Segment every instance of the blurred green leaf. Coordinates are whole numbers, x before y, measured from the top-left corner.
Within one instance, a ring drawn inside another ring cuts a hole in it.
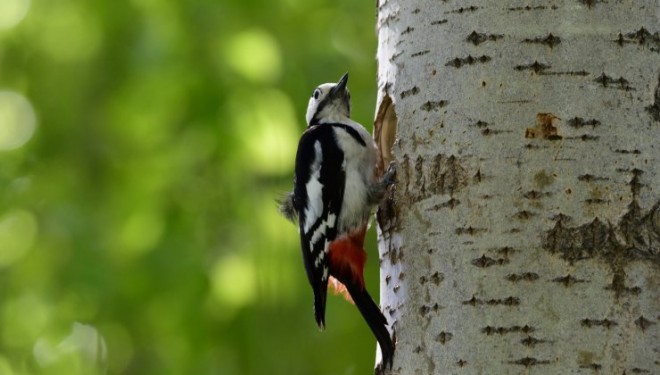
[[[375,108],[375,45],[373,3],[344,0],[220,1],[102,0],[91,3],[78,0],[29,1],[3,0],[0,4],[0,374],[358,374],[372,371],[376,343],[355,307],[338,298],[329,297],[327,331],[319,332],[313,320],[312,295],[301,260],[296,228],[277,214],[275,199],[291,188],[293,164],[309,95],[317,84],[336,80],[350,70],[354,119],[370,125]],[[377,285],[378,264],[373,239],[369,245],[368,284]]]

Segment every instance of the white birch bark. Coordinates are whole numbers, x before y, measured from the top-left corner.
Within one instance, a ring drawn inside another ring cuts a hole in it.
[[[378,213],[381,266],[381,304],[397,335],[393,374],[660,374],[660,194],[660,34],[660,6],[657,0],[492,1],[380,0],[378,6],[378,61],[379,103],[375,131],[385,166],[393,159],[398,164],[398,182],[391,201],[381,207]]]

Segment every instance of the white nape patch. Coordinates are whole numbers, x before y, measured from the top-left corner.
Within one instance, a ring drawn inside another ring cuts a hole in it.
[[[326,83],[317,87],[315,90],[320,90],[321,94],[316,100],[313,95],[313,93],[309,101],[307,110],[306,117],[307,124],[309,124],[314,116],[317,110],[319,104],[323,101],[330,91],[335,85],[334,83]]]
[[[323,185],[319,182],[322,159],[322,149],[320,141],[316,141],[314,145],[315,151],[315,155],[314,160],[311,166],[310,180],[306,184],[306,190],[308,197],[307,205],[305,208],[305,215],[304,232],[307,233],[311,227],[318,219],[321,215],[323,211],[322,191]]]

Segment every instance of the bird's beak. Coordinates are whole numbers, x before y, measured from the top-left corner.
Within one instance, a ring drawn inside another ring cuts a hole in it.
[[[345,95],[348,79],[348,72],[346,72],[340,79],[336,86],[333,89],[333,96]]]

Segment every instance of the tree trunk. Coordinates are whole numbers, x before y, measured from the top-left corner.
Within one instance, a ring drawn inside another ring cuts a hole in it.
[[[660,374],[660,296],[660,211],[659,188],[660,100],[660,63],[659,6],[657,1],[484,1],[471,3],[431,0],[381,0],[378,5],[378,70],[379,96],[375,135],[381,149],[383,166],[394,160],[398,167],[398,182],[389,202],[380,207],[378,214],[381,267],[381,305],[395,332],[396,350],[392,374]]]

